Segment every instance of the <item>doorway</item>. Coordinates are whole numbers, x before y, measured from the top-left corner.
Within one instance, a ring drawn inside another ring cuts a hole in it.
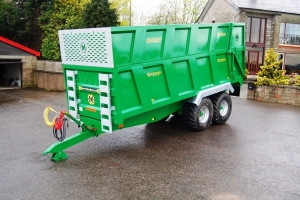
[[[254,75],[258,72],[259,68],[259,51],[248,51],[248,59],[247,68],[250,75]]]
[[[247,68],[250,76],[251,75],[256,75],[259,70],[261,65],[263,65],[264,61],[263,60],[265,48],[265,44],[266,26],[267,19],[265,18],[252,17],[248,16],[247,19],[246,43],[246,48]]]
[[[0,59],[0,89],[18,89],[22,87],[22,64],[21,59]]]

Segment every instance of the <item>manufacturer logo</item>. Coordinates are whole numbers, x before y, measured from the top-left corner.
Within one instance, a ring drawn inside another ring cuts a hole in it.
[[[93,95],[91,94],[89,94],[88,97],[88,102],[90,105],[94,105],[95,101],[95,99]]]
[[[235,36],[236,41],[240,40],[239,39],[239,34],[237,32]]]
[[[87,55],[88,51],[88,46],[86,41],[85,40],[81,40],[79,43],[79,46],[80,54],[84,56],[85,55]]]

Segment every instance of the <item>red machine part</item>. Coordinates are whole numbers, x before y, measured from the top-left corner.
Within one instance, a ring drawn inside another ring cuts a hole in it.
[[[55,119],[55,123],[54,126],[55,130],[59,130],[62,129],[64,118],[64,112],[62,111],[60,111],[59,116]]]

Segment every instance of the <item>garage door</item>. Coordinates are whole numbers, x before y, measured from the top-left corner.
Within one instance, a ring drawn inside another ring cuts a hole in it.
[[[0,59],[0,89],[7,89],[16,88],[20,88],[22,87],[21,82],[22,84],[21,78],[22,80],[22,63],[21,59]]]

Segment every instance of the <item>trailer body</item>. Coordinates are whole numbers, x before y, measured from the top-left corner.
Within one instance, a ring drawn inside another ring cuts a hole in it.
[[[177,113],[182,114],[184,105],[189,103],[199,106],[203,98],[228,90],[232,93],[238,95],[240,86],[243,82],[245,71],[245,35],[244,24],[238,23],[223,23],[219,24],[202,24],[180,25],[117,27],[68,30],[59,31],[60,45],[69,113],[77,120],[89,126],[97,128],[94,132],[84,129],[78,135],[98,136],[103,133],[111,133],[116,130],[143,124],[160,121],[171,114]],[[52,145],[45,153],[57,153],[70,146],[76,144],[75,139],[70,138],[71,142],[66,141]],[[55,146],[58,150],[51,150]]]

